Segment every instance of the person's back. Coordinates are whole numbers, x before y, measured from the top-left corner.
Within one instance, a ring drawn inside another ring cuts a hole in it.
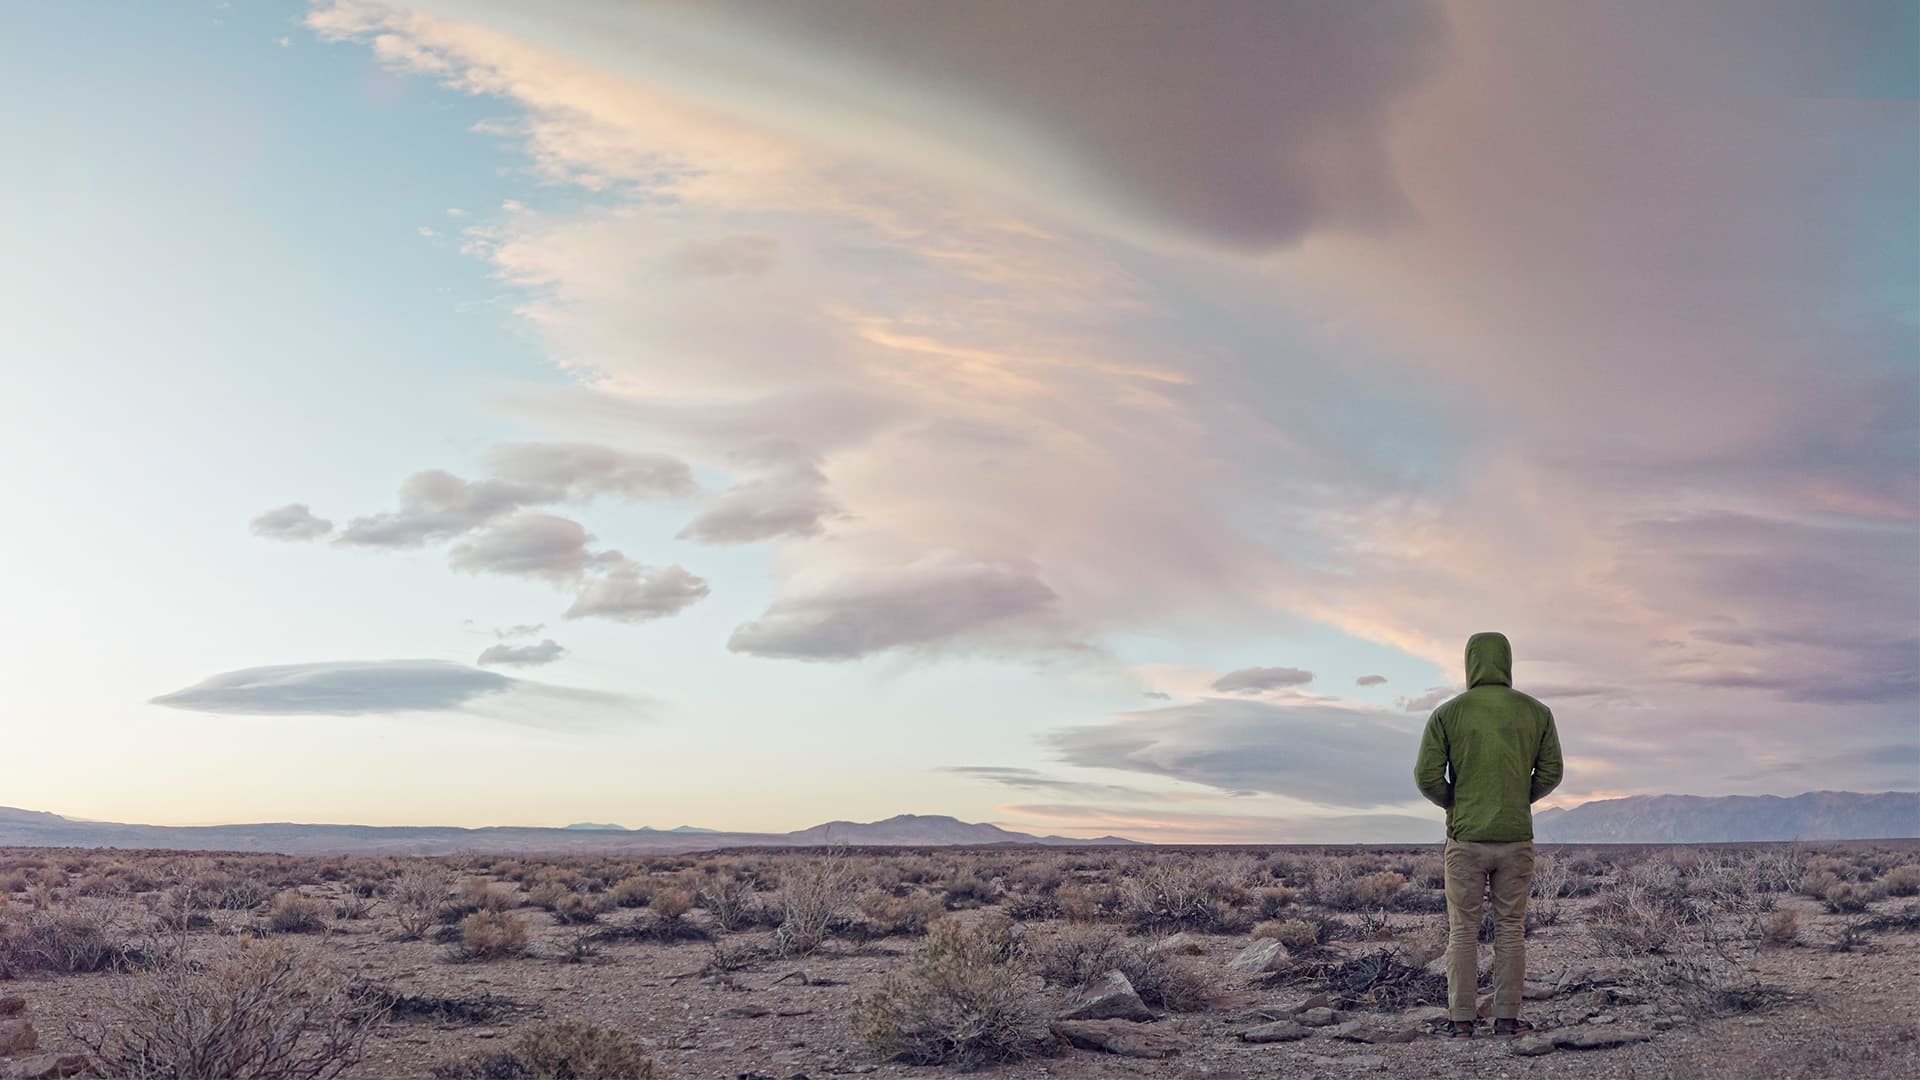
[[[1426,798],[1447,810],[1446,887],[1449,910],[1449,1013],[1455,1035],[1470,1036],[1475,1013],[1477,943],[1483,898],[1491,891],[1496,919],[1494,1027],[1502,1034],[1528,1028],[1517,1019],[1524,968],[1524,911],[1533,868],[1531,805],[1560,783],[1563,762],[1552,715],[1545,705],[1511,688],[1511,646],[1501,633],[1473,634],[1466,646],[1467,691],[1442,704],[1429,718],[1415,765],[1415,784]]]

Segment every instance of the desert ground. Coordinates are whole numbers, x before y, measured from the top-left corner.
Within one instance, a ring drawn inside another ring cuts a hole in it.
[[[843,1075],[1029,1077],[1637,1077],[1845,1078],[1920,1077],[1920,843],[1879,841],[1846,844],[1542,848],[1529,915],[1527,1016],[1539,1031],[1514,1039],[1441,1037],[1443,901],[1437,848],[1036,848],[731,851],[683,856],[364,858],[0,848],[0,1077],[94,1076],[819,1078]]]

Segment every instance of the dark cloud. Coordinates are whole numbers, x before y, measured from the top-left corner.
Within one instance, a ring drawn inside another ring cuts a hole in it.
[[[665,454],[622,452],[598,445],[575,443],[520,443],[497,446],[486,458],[494,476],[541,490],[550,494],[549,502],[578,502],[605,495],[637,500],[684,497],[699,490],[687,463]]]
[[[1364,675],[1356,679],[1355,685],[1362,687],[1385,685],[1388,681],[1385,676],[1374,674]]]
[[[536,644],[518,646],[498,643],[482,651],[476,662],[481,667],[498,665],[515,666],[538,666],[552,663],[564,656],[567,650],[549,637]]]
[[[1251,667],[1226,673],[1215,680],[1211,685],[1216,691],[1255,694],[1265,691],[1304,685],[1311,682],[1314,677],[1312,673],[1301,669],[1285,667]]]
[[[1152,797],[1142,790],[1124,785],[1094,783],[1059,779],[1031,769],[1006,767],[959,766],[944,767],[940,771],[963,775],[1023,790],[1049,791],[1067,795],[1102,798],[1125,797]]]
[[[521,509],[555,504],[584,502],[603,495],[639,500],[685,496],[698,490],[686,463],[665,455],[621,452],[597,445],[570,443],[527,443],[499,445],[487,457],[493,477],[471,482],[439,468],[410,474],[401,484],[398,510],[352,519],[336,542],[356,546],[406,548],[454,538]]]
[[[840,512],[838,507],[826,491],[826,478],[816,466],[790,468],[735,486],[708,505],[678,534],[678,538],[713,544],[745,543],[763,541],[785,536],[812,536],[822,532],[822,519]]]
[[[610,553],[616,561],[608,569],[589,580],[565,614],[566,618],[602,618],[624,622],[639,622],[675,614],[708,595],[709,587],[704,580],[677,565],[649,567]]]
[[[335,541],[343,545],[391,548],[408,548],[455,537],[522,508],[554,501],[551,490],[532,485],[495,480],[469,482],[441,469],[416,472],[401,482],[398,510],[352,519]]]
[[[1248,791],[1283,795],[1332,806],[1367,807],[1407,801],[1413,795],[1411,770],[1420,728],[1388,713],[1315,704],[1283,704],[1223,698],[1123,714],[1101,724],[1062,729],[1042,737],[1066,763],[1082,767],[1120,769],[1170,777],[1233,792]]]
[[[446,661],[430,660],[392,660],[307,663],[250,668],[215,675],[187,688],[153,698],[151,703],[204,713],[262,715],[353,715],[391,712],[456,710],[480,697],[509,691],[517,680]]]
[[[1460,692],[1456,687],[1436,687],[1419,696],[1411,698],[1402,696],[1396,699],[1398,704],[1405,712],[1412,713],[1429,712]]]
[[[1030,622],[1047,620],[1053,613],[1058,597],[1028,566],[943,559],[922,561],[909,566],[847,575],[824,589],[778,598],[763,616],[737,627],[727,645],[732,651],[772,657],[818,660],[846,660],[897,648],[929,647],[1020,633]]]
[[[774,237],[757,235],[734,235],[711,240],[690,243],[677,250],[669,259],[669,266],[681,276],[699,278],[747,276],[766,273],[778,263],[779,243]]]
[[[589,552],[588,545],[593,538],[577,521],[542,513],[519,513],[484,527],[449,549],[449,565],[458,571],[527,577],[559,583],[575,581],[590,567],[608,556]]]
[[[251,521],[251,530],[256,535],[271,539],[294,541],[313,541],[324,537],[333,530],[333,522],[314,516],[305,504],[293,503],[261,514]]]
[[[1160,691],[1150,690],[1143,692],[1142,696],[1150,699],[1159,700],[1171,700],[1173,695]]]
[[[1319,227],[1378,222],[1400,206],[1385,143],[1392,105],[1439,64],[1446,41],[1446,23],[1434,4],[1419,0],[1357,4],[1212,0],[1201,18],[1154,0],[989,0],[952,4],[902,4],[889,0],[767,5],[742,1],[701,5],[700,13],[721,12],[779,43],[789,60],[830,78],[851,69],[883,78],[881,118],[939,126],[944,145],[1029,191],[1055,190],[1034,178],[1067,179],[1067,192],[1223,247],[1266,249],[1290,243]]]

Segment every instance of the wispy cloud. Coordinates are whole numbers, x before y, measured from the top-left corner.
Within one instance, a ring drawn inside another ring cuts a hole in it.
[[[1212,689],[1222,692],[1256,694],[1270,690],[1291,688],[1308,684],[1313,680],[1313,673],[1301,669],[1286,667],[1252,667],[1236,670],[1222,675],[1211,684]]]
[[[549,637],[535,644],[523,645],[497,644],[484,649],[475,662],[482,667],[502,665],[511,666],[538,666],[553,663],[565,655],[567,650],[554,640]]]
[[[293,503],[261,514],[252,521],[251,527],[253,534],[271,539],[294,541],[311,541],[323,538],[333,531],[333,523],[314,515],[305,504]]]
[[[265,716],[323,715],[336,716],[424,712],[485,711],[524,716],[535,701],[574,712],[600,713],[612,710],[636,716],[640,704],[624,696],[535,683],[440,660],[377,660],[304,663],[242,669],[213,675],[191,686],[152,699],[153,704],[202,713]]]

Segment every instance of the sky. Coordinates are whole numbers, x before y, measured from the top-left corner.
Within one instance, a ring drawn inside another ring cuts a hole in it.
[[[758,0],[23,4],[0,39],[0,301],[5,685],[0,804],[114,821],[682,826],[770,831],[923,812],[1045,833],[1202,843],[1437,837],[1410,770],[1427,713],[1460,688],[1466,636],[1499,629],[1515,643],[1515,683],[1553,708],[1568,767],[1550,806],[1644,793],[1747,794],[1920,789],[1920,2],[1304,2]]]

